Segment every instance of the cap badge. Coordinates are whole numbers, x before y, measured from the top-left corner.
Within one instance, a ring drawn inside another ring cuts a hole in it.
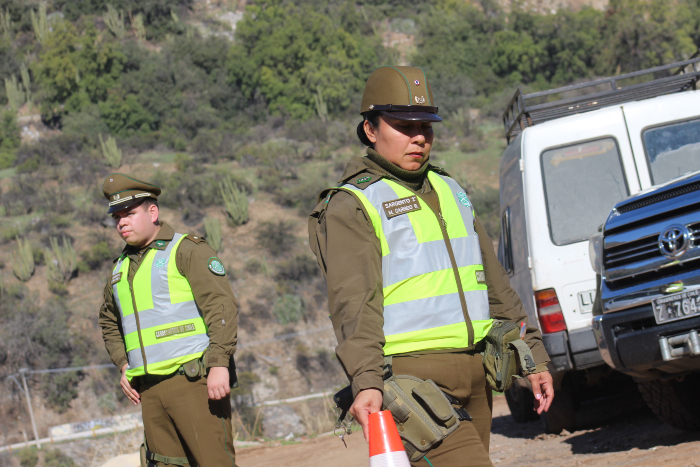
[[[120,195],[119,194],[115,194],[113,199],[115,200],[115,201],[120,199]]]
[[[111,179],[108,181],[113,182],[113,178],[109,178]]]
[[[414,82],[416,86],[420,85],[420,81],[419,80],[415,80]]]
[[[425,103],[425,99],[424,96],[414,96],[417,104],[423,104]]]

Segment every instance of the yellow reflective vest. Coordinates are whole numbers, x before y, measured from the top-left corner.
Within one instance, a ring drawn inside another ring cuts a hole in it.
[[[112,287],[115,301],[120,313],[125,345],[129,362],[126,374],[129,379],[146,374],[167,375],[177,371],[182,364],[201,356],[210,343],[207,330],[200,311],[196,305],[189,282],[178,270],[176,262],[177,248],[186,235],[176,233],[165,250],[149,249],[130,283],[128,279],[129,259],[125,254],[118,260],[113,271]]]
[[[384,178],[362,189],[346,184],[338,188],[353,194],[361,203],[369,216],[381,245],[382,259],[385,356],[420,351],[468,348],[484,338],[491,326],[488,297],[478,237],[474,229],[474,212],[466,193],[452,178],[430,171],[428,178],[439,199],[439,211],[438,215],[418,196],[397,182]]]

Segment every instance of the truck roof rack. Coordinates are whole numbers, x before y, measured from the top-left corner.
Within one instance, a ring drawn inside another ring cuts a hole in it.
[[[526,128],[544,122],[566,116],[595,110],[615,104],[646,99],[663,95],[696,89],[696,84],[700,78],[700,60],[699,51],[688,60],[621,75],[524,95],[520,86],[503,113],[503,120],[506,138],[508,143]],[[574,91],[574,97],[552,99],[555,95]],[[619,81],[633,79],[633,83],[626,86],[620,86]],[[692,64],[692,70],[685,69]],[[675,68],[679,68],[674,73],[670,72]]]

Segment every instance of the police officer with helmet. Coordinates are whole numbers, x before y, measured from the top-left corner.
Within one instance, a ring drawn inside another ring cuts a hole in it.
[[[366,156],[350,159],[337,187],[324,191],[309,220],[310,245],[326,278],[331,318],[338,341],[336,353],[350,380],[354,401],[350,410],[367,435],[368,415],[388,406],[397,421],[403,419],[385,390],[386,376],[424,381],[432,380],[454,409],[464,409],[472,418],[463,417],[456,429],[421,453],[421,440],[414,446],[405,445],[413,466],[490,466],[489,443],[492,413],[492,394],[481,357],[482,344],[498,320],[520,324],[525,348],[535,362],[522,368],[533,388],[537,414],[547,410],[554,396],[551,376],[547,370],[548,358],[538,329],[529,323],[522,305],[496,257],[491,242],[475,214],[465,190],[446,171],[428,162],[434,137],[432,125],[441,121],[425,72],[421,68],[384,66],[375,69],[367,81],[361,104],[362,121],[357,128],[358,138],[368,147]]]
[[[236,383],[233,360],[237,339],[237,303],[227,279],[224,265],[202,237],[178,233],[170,226],[160,220],[157,199],[161,192],[161,188],[125,174],[113,173],[104,182],[103,193],[109,202],[109,212],[115,220],[117,233],[127,243],[115,264],[104,290],[104,301],[100,311],[99,321],[106,347],[112,361],[122,372],[120,384],[125,395],[134,403],[142,406],[145,435],[141,456],[142,466],[168,465],[212,467],[236,466],[231,426],[230,387]]]

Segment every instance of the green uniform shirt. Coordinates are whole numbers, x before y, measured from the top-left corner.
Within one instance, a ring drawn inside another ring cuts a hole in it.
[[[229,366],[229,357],[234,354],[237,341],[238,319],[238,305],[226,275],[215,274],[209,267],[209,260],[217,255],[202,237],[187,235],[178,248],[176,259],[178,271],[189,281],[197,306],[201,309],[205,323],[208,329],[210,344],[206,354],[208,367]],[[120,369],[127,363],[127,359],[123,336],[121,331],[119,311],[114,300],[110,275],[104,290],[104,301],[100,311],[99,322],[106,348],[113,363]],[[140,249],[127,245],[123,251],[130,258],[129,280],[133,278],[145,254],[149,248],[164,250],[176,232],[166,222],[162,224],[157,236],[151,244]]]
[[[340,191],[332,196],[323,215],[324,200],[316,207],[309,220],[310,245],[326,278],[331,319],[338,342],[336,353],[351,381],[354,395],[366,388],[382,388],[383,346],[385,342],[383,330],[383,296],[381,247],[371,222],[356,199],[351,194]],[[511,287],[508,276],[497,259],[491,241],[477,218],[475,228],[480,244],[488,293],[491,318],[528,322],[525,311],[517,294]],[[368,148],[368,157],[351,159],[340,181],[362,187],[362,181],[368,177],[372,180],[380,176],[389,176],[412,191],[420,193],[434,211],[438,210],[438,200],[422,170],[411,173],[392,165],[372,150]],[[525,340],[532,350],[538,372],[545,371],[549,358],[544,348],[539,330],[535,326],[529,325]]]

